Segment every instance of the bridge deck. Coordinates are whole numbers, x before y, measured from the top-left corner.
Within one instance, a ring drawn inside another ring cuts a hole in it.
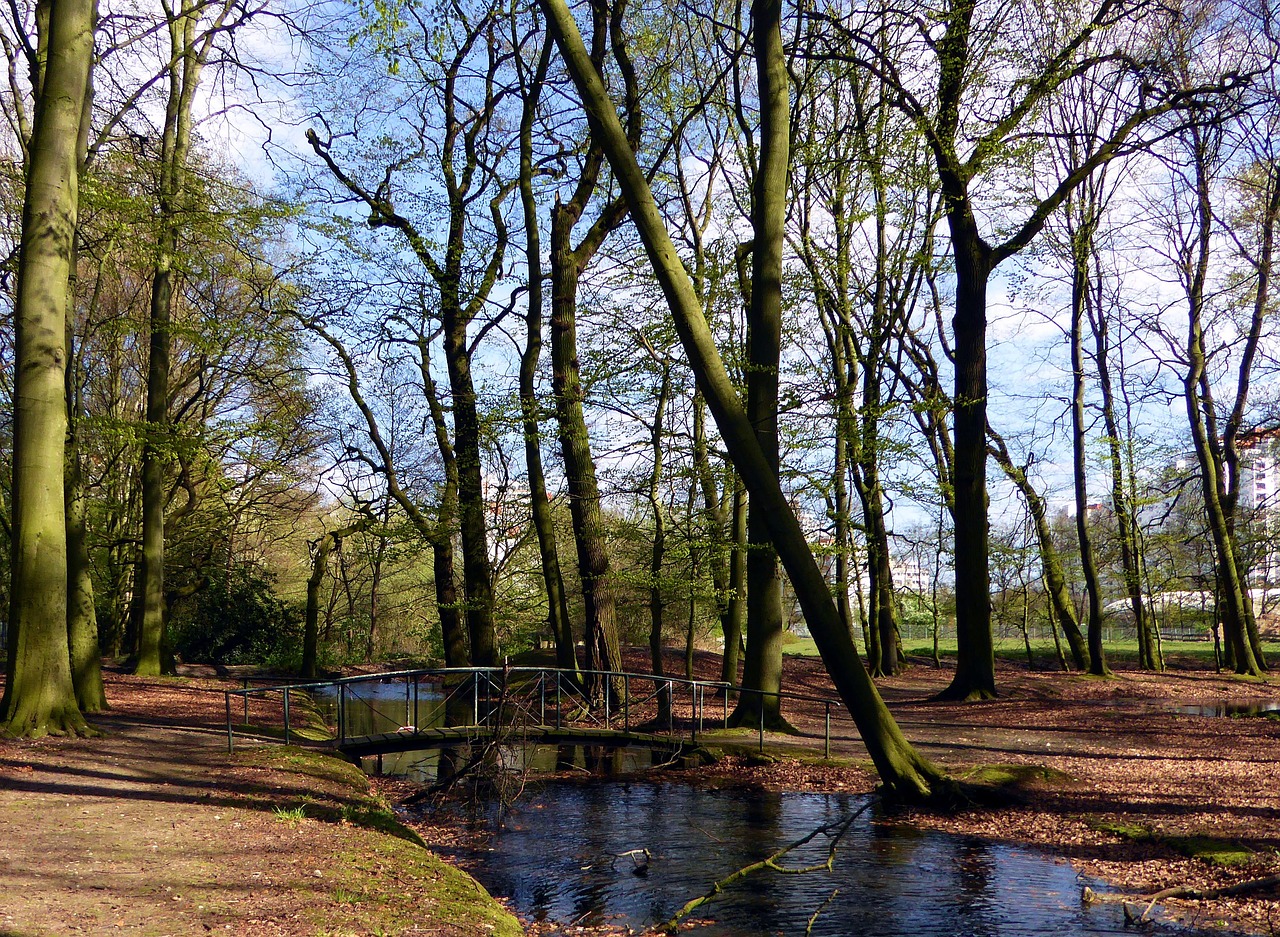
[[[540,744],[619,746],[638,745],[675,753],[690,745],[690,739],[634,731],[595,727],[564,727],[529,725],[513,729],[505,726],[501,731],[512,743],[525,742]],[[489,726],[472,726],[424,728],[414,732],[397,732],[358,737],[347,737],[336,747],[346,755],[356,757],[395,753],[470,743],[491,738],[495,732]]]

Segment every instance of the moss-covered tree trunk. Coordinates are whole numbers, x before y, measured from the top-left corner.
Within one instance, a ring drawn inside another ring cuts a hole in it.
[[[621,670],[621,654],[618,640],[613,579],[593,457],[583,409],[583,396],[576,345],[576,308],[580,266],[569,241],[575,219],[567,206],[557,206],[552,215],[551,242],[552,309],[551,326],[553,381],[559,435],[584,604],[584,633],[587,670],[614,671]],[[603,690],[598,677],[587,675],[587,684],[593,695]]]
[[[1217,614],[1221,617],[1227,662],[1238,674],[1261,675],[1262,668],[1249,633],[1247,584],[1241,567],[1230,516],[1233,506],[1223,476],[1222,440],[1216,430],[1214,401],[1210,390],[1204,334],[1205,295],[1214,231],[1215,215],[1211,204],[1210,147],[1199,128],[1193,126],[1189,131],[1194,171],[1194,213],[1192,236],[1187,239],[1181,262],[1187,306],[1186,370],[1183,380],[1184,398],[1192,439],[1199,465],[1202,496],[1216,556],[1217,590]]]
[[[603,148],[621,186],[701,390],[713,414],[728,452],[755,504],[770,523],[771,538],[789,574],[805,616],[828,671],[855,720],[870,755],[888,791],[905,799],[920,800],[944,792],[946,777],[911,747],[877,692],[840,617],[802,529],[756,437],[720,355],[702,309],[610,99],[564,0],[539,0],[553,36],[582,99],[593,134]],[[779,10],[765,7],[756,32],[772,31]]]
[[[751,279],[747,316],[746,411],[765,459],[776,476],[779,467],[778,398],[782,312],[782,271],[790,147],[790,91],[781,36],[781,3],[757,0],[752,7],[753,39],[760,113],[759,155],[753,179]],[[746,656],[742,687],[753,692],[741,694],[730,725],[761,725],[776,729],[790,728],[781,715],[783,615],[781,571],[763,506],[752,500],[748,516]]]
[[[37,78],[35,114],[26,175],[14,317],[15,323],[12,534],[8,653],[5,692],[0,704],[0,733],[15,736],[80,733],[88,730],[76,701],[68,649],[66,519],[64,484],[67,413],[65,397],[66,318],[78,209],[78,170],[82,120],[92,64],[95,11],[93,0],[47,0],[38,19],[42,33],[39,41],[46,54],[44,70]]]

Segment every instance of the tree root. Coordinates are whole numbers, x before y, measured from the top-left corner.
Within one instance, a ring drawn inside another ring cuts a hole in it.
[[[1187,885],[1172,886],[1161,890],[1150,896],[1136,901],[1133,896],[1123,895],[1099,894],[1086,886],[1082,892],[1082,902],[1086,904],[1097,903],[1119,903],[1123,905],[1127,925],[1136,926],[1151,923],[1151,913],[1160,901],[1172,898],[1179,898],[1191,900],[1211,900],[1248,894],[1280,887],[1280,874],[1247,880],[1230,886],[1202,889]],[[1131,900],[1141,907],[1141,902],[1146,902],[1146,908],[1136,917],[1130,907]]]

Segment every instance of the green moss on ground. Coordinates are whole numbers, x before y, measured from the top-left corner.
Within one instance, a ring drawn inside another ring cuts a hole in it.
[[[327,752],[287,746],[268,746],[238,754],[238,761],[317,782],[314,793],[295,807],[277,806],[277,815],[292,820],[296,817],[339,825],[348,833],[326,876],[315,883],[317,935],[344,935],[422,933],[424,925],[430,923],[430,933],[503,937],[518,937],[524,933],[517,919],[472,877],[431,853],[417,833],[400,822],[391,807],[373,791],[367,778],[357,767]],[[343,925],[335,930],[325,908],[335,904],[343,908]]]
[[[1167,834],[1144,825],[1097,818],[1090,824],[1093,829],[1133,842],[1146,842],[1162,846],[1188,858],[1196,859],[1220,867],[1236,867],[1248,865],[1254,860],[1256,853],[1237,841],[1225,838],[1206,835],[1183,835]]]

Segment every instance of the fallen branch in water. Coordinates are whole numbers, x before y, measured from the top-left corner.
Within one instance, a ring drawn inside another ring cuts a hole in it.
[[[839,889],[834,889],[831,894],[814,912],[808,920],[805,932],[805,937],[811,937],[813,928],[819,916],[836,897],[839,893]]]
[[[653,928],[657,933],[677,934],[679,922],[699,907],[722,893],[724,889],[759,871],[767,869],[786,874],[802,874],[823,870],[830,871],[841,839],[855,820],[869,809],[873,801],[869,801],[863,807],[846,817],[815,829],[803,837],[790,843],[767,857],[736,870],[724,878],[714,882],[710,890],[703,895],[688,901],[671,919]],[[831,835],[831,840],[825,862],[810,866],[795,868],[780,865],[779,860],[788,853],[808,843],[823,834]]]
[[[1163,900],[1174,898],[1193,900],[1211,900],[1242,895],[1280,887],[1280,874],[1242,881],[1233,885],[1207,889],[1186,885],[1171,886],[1139,901],[1148,903],[1146,909],[1136,918],[1129,909],[1129,902],[1135,900],[1133,896],[1123,895],[1099,894],[1086,886],[1082,893],[1082,902],[1087,903],[1121,903],[1124,907],[1127,922],[1138,925],[1150,923],[1150,915],[1156,904]]]

